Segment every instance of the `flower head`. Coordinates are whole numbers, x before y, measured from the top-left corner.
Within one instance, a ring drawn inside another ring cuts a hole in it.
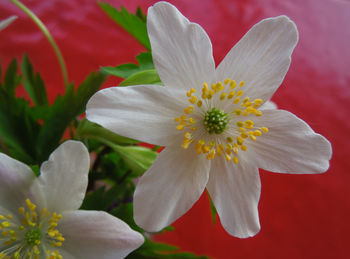
[[[211,43],[205,31],[197,24],[189,22],[174,6],[165,2],[161,2],[148,9],[147,27],[152,48],[153,61],[165,87],[151,85],[104,89],[93,96],[87,105],[87,118],[119,134],[154,144],[166,146],[150,169],[142,176],[136,188],[134,204],[134,216],[136,223],[149,231],[158,231],[173,222],[191,208],[206,188],[211,196],[223,226],[230,234],[239,237],[247,237],[255,235],[260,228],[257,208],[261,189],[258,167],[274,172],[297,173],[320,173],[327,170],[331,153],[330,144],[325,138],[315,132],[304,122],[289,112],[275,109],[268,101],[281,83],[289,67],[293,50],[298,40],[298,33],[295,25],[286,15],[263,20],[254,26],[230,51],[216,69],[214,62]]]
[[[55,150],[47,161],[42,164],[40,177],[36,178],[28,166],[5,155],[0,153],[0,259],[32,258],[36,259],[43,258],[50,259],[73,258],[122,258],[143,243],[142,235],[130,229],[128,225],[120,220],[104,212],[77,210],[80,206],[84,197],[87,186],[87,177],[89,169],[89,153],[82,143],[74,141],[67,141]]]

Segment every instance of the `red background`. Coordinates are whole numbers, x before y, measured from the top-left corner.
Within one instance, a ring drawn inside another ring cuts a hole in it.
[[[218,222],[215,226],[211,223],[208,199],[205,195],[189,212],[175,223],[176,231],[166,233],[155,238],[180,246],[184,250],[219,258],[349,258],[350,208],[349,200],[350,188],[350,122],[349,118],[350,90],[350,2],[345,0],[259,0],[232,1],[228,0],[170,1],[176,5],[180,11],[192,21],[199,23],[208,33],[213,43],[215,60],[217,64],[251,26],[263,18],[285,14],[296,22],[300,35],[300,40],[293,54],[291,67],[282,85],[273,98],[280,108],[291,111],[309,123],[315,131],[323,135],[331,141],[334,153],[329,171],[321,175],[287,175],[261,172],[262,192],[259,207],[262,230],[255,237],[243,240],[228,235]],[[144,49],[137,42],[107,17],[97,5],[95,0],[38,0],[24,1],[43,21],[52,33],[62,51],[67,64],[70,80],[78,84],[91,71],[98,70],[101,65],[115,65],[127,62],[135,62],[134,56]],[[60,93],[64,91],[63,83],[57,61],[49,44],[35,25],[19,10],[7,1],[0,1],[0,20],[15,13],[19,18],[11,26],[0,32],[0,55],[2,64],[7,66],[10,60],[15,57],[19,58],[26,52],[34,64],[35,68],[40,71],[48,87],[51,101]],[[144,10],[156,1],[116,0],[108,0],[115,6],[123,5],[133,12],[140,3]],[[120,80],[111,77],[104,86],[116,85]]]

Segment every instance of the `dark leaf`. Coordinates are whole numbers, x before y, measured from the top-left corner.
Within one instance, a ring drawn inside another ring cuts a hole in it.
[[[117,23],[133,36],[137,40],[147,49],[150,50],[151,48],[147,32],[146,23],[143,17],[141,19],[139,10],[136,15],[130,13],[123,7],[119,10],[107,3],[99,3],[100,7]]]

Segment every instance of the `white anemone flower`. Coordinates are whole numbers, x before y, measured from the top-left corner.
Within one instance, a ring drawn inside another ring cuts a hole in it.
[[[141,245],[144,240],[141,234],[132,230],[126,223],[102,211],[94,211],[78,210],[83,200],[87,188],[89,165],[89,154],[86,148],[81,142],[73,141],[67,141],[61,145],[50,155],[49,160],[43,163],[40,169],[41,173],[37,178],[28,166],[4,154],[0,154],[0,259],[17,259],[24,258],[38,259],[44,258],[49,259],[114,258],[122,258]]]
[[[16,19],[17,19],[17,16],[13,15],[14,16],[11,16],[1,21],[0,22],[0,31],[4,29],[8,26]]]
[[[304,174],[322,173],[328,169],[332,151],[330,144],[325,138],[315,132],[303,121],[287,111],[274,109],[268,101],[280,85],[290,65],[292,52],[298,40],[298,33],[295,25],[286,15],[263,20],[251,28],[247,33],[230,51],[216,69],[213,57],[211,42],[204,30],[197,24],[189,22],[174,6],[165,2],[160,2],[148,9],[147,28],[152,48],[153,62],[165,87],[154,85],[145,85],[125,87],[117,87],[101,90],[92,97],[87,106],[87,118],[119,134],[165,147],[149,170],[142,176],[136,188],[134,198],[134,218],[137,224],[151,232],[158,231],[175,221],[192,207],[206,188],[212,199],[224,228],[232,235],[243,238],[255,235],[260,229],[258,210],[258,204],[261,188],[258,167],[272,172]]]

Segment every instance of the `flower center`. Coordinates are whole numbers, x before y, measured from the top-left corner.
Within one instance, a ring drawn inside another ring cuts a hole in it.
[[[42,236],[42,235],[39,229],[37,228],[33,228],[28,230],[24,237],[27,244],[31,246],[37,245],[38,243],[40,244]]]
[[[228,121],[228,114],[223,111],[218,109],[214,107],[206,112],[203,122],[205,127],[209,134],[220,134],[224,132],[226,128]]]
[[[250,142],[256,141],[258,137],[269,131],[267,127],[261,126],[257,127],[254,122],[254,116],[258,117],[264,114],[258,109],[264,101],[260,99],[249,100],[251,99],[244,94],[243,88],[246,82],[241,81],[237,84],[235,80],[227,79],[222,83],[221,81],[211,84],[211,88],[207,83],[203,83],[202,92],[200,97],[195,95],[196,91],[193,87],[186,94],[190,105],[184,109],[184,114],[174,119],[177,124],[176,129],[180,131],[185,130],[182,148],[186,149],[193,143],[198,155],[205,154],[208,160],[214,159],[216,155],[225,157],[226,161],[232,161],[237,164],[239,161],[239,151],[246,151]]]
[[[4,215],[0,214],[0,241],[5,246],[4,250],[0,252],[0,259],[21,258],[30,258],[39,259],[43,256],[48,259],[62,259],[62,257],[57,249],[57,248],[62,246],[64,238],[57,228],[58,222],[63,216],[55,212],[51,213],[45,208],[39,213],[36,205],[29,199],[25,199],[26,206],[18,209],[19,217],[14,218],[12,214]]]

